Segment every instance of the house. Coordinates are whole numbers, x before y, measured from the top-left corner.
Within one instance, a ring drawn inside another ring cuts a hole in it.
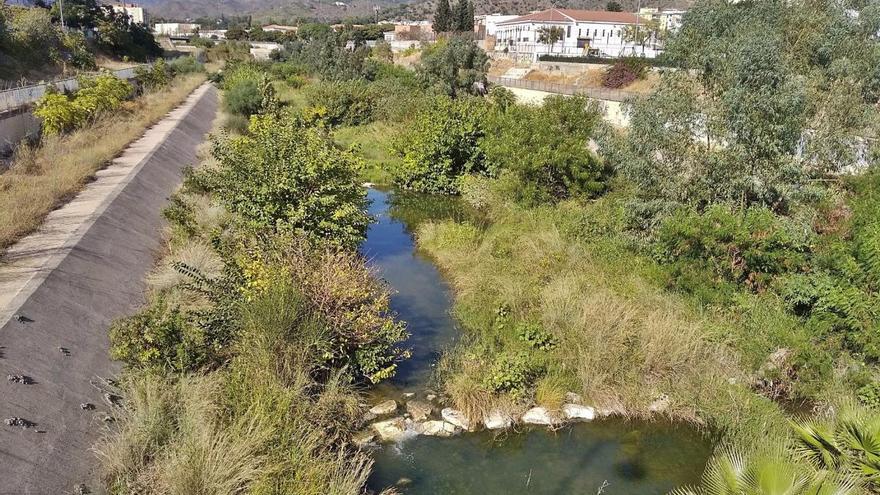
[[[389,42],[396,41],[430,41],[435,38],[431,22],[427,20],[420,21],[392,21],[389,23],[394,24],[394,32],[389,31],[384,33],[384,39]]]
[[[133,3],[114,3],[110,5],[113,11],[118,13],[122,13],[128,16],[131,22],[142,25],[148,25],[148,18],[144,8]]]
[[[636,30],[640,25],[644,25],[645,21],[635,13],[565,9],[554,8],[533,13],[497,23],[495,51],[501,51],[534,61],[541,55],[548,54],[563,56],[584,56],[589,55],[605,57],[640,56],[652,58],[658,55],[659,51],[653,42],[642,44],[627,40],[626,30]],[[561,39],[550,44],[540,40],[542,32],[550,28],[561,28]]]
[[[647,20],[651,20],[656,21],[660,31],[664,34],[677,32],[681,28],[684,14],[688,11],[679,9],[640,8],[639,12],[639,16]]]
[[[266,32],[274,32],[289,33],[287,32],[296,33],[299,27],[296,26],[281,25],[273,24],[268,24],[270,25],[262,26],[262,30]]]
[[[195,34],[199,29],[199,24],[183,23],[158,23],[153,26],[153,32],[159,35],[174,36]]]
[[[475,17],[475,28],[474,28],[477,39],[485,39],[489,37],[494,37],[497,31],[497,27],[498,23],[511,20],[517,18],[517,15],[507,15],[496,13],[493,14],[481,15]]]

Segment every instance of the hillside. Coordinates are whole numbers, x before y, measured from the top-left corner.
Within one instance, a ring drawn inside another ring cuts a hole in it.
[[[226,15],[253,15],[257,20],[277,22],[291,22],[299,18],[334,22],[348,18],[370,16],[374,15],[374,7],[379,5],[384,20],[404,18],[415,19],[430,18],[435,8],[435,0],[407,2],[403,0],[347,0],[341,2],[331,0],[141,0],[143,4],[156,16],[179,19]],[[604,10],[608,0],[477,0],[475,4],[476,14],[497,13],[508,13],[523,14],[533,10],[555,7]],[[693,4],[693,0],[660,0],[655,2],[643,2],[641,6],[662,7],[687,7]],[[618,0],[625,10],[637,10],[637,0]]]

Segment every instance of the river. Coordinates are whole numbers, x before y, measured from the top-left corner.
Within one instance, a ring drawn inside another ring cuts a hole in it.
[[[698,481],[711,450],[711,445],[699,432],[690,427],[661,421],[649,422],[624,421],[615,419],[574,425],[552,432],[544,428],[521,427],[516,431],[497,436],[491,432],[467,433],[452,438],[414,437],[395,444],[384,446],[374,452],[375,466],[367,486],[377,492],[396,483],[406,495],[449,494],[478,495],[545,494],[663,494],[676,487]],[[393,288],[392,307],[407,324],[412,335],[407,344],[413,351],[413,358],[401,364],[395,378],[379,389],[379,394],[399,398],[404,391],[420,392],[429,387],[434,363],[442,350],[454,343],[460,331],[451,315],[452,295],[436,266],[426,257],[417,251],[412,233],[420,221],[443,218],[472,218],[471,214],[455,199],[417,195],[396,194],[370,188],[371,212],[379,220],[370,227],[362,252],[379,274]]]

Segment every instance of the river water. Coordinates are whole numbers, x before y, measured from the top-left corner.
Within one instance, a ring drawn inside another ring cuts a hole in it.
[[[524,428],[498,437],[489,432],[463,434],[452,438],[416,437],[381,448],[374,453],[375,465],[367,486],[376,491],[395,485],[406,495],[450,494],[477,495],[547,494],[664,494],[677,486],[697,482],[711,450],[710,443],[697,431],[686,426],[662,422],[630,422],[619,420],[603,420],[567,427],[553,433],[543,428]],[[399,194],[370,189],[371,213],[379,219],[370,229],[361,250],[378,273],[395,291],[391,306],[407,324],[412,336],[407,343],[413,353],[412,358],[401,364],[395,378],[381,389],[380,394],[398,396],[404,391],[420,392],[429,386],[434,364],[441,351],[453,344],[460,332],[450,314],[452,295],[436,266],[416,250],[412,233],[421,221],[444,218],[474,218],[458,201],[449,198]]]

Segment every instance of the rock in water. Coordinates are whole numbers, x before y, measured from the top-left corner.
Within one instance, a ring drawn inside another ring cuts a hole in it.
[[[398,417],[372,424],[372,428],[376,431],[382,441],[389,442],[397,441],[403,437],[406,427],[404,419],[402,417]]]
[[[527,424],[544,425],[556,425],[560,421],[544,407],[535,407],[528,410],[522,417],[522,422]]]
[[[511,427],[513,424],[513,419],[507,414],[499,410],[493,410],[483,418],[483,422],[486,428],[491,430],[498,429],[505,429]]]
[[[564,404],[562,407],[563,416],[568,420],[575,421],[591,421],[596,418],[596,413],[595,409],[589,406],[585,406],[576,404]]]
[[[445,408],[441,410],[441,415],[444,420],[458,427],[468,431],[472,431],[473,426],[465,414],[461,411],[450,408]]]
[[[431,420],[417,425],[417,432],[423,435],[429,436],[448,437],[453,436],[456,431],[456,426],[449,422],[438,420]]]
[[[369,413],[378,416],[386,415],[394,413],[397,409],[397,404],[395,400],[389,399],[373,406],[373,407],[369,409]]]
[[[583,404],[582,396],[578,394],[573,392],[567,392],[565,395],[565,401],[566,403],[577,404]]]
[[[362,448],[368,445],[374,441],[376,437],[376,433],[373,431],[365,430],[357,433],[353,435],[352,439],[352,443],[356,446]]]
[[[424,421],[433,413],[433,406],[426,402],[417,400],[413,400],[406,403],[406,410],[412,416],[413,421],[418,422]]]

